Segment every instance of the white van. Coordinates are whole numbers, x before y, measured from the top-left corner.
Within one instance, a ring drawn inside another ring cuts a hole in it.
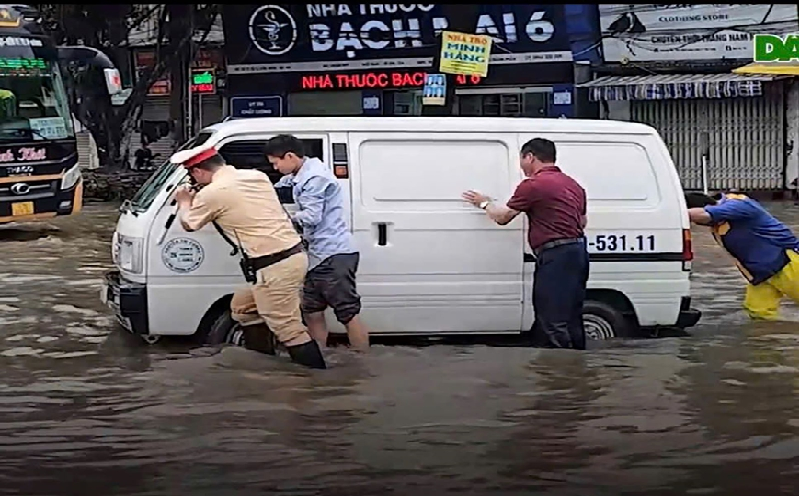
[[[231,166],[262,169],[275,182],[280,177],[263,156],[264,141],[277,134],[290,133],[304,140],[312,154],[331,166],[348,199],[351,228],[361,255],[357,286],[362,297],[362,317],[375,334],[412,335],[527,332],[533,321],[531,289],[535,261],[526,240],[527,223],[523,215],[506,226],[498,226],[482,212],[461,200],[461,192],[473,188],[498,199],[508,199],[523,176],[519,166],[519,147],[534,136],[557,142],[557,164],[586,188],[588,197],[588,240],[591,262],[585,317],[587,334],[594,339],[636,335],[646,328],[694,326],[701,313],[691,308],[689,276],[693,257],[687,211],[679,178],[665,145],[654,128],[634,123],[594,120],[451,117],[324,117],[316,118],[259,118],[232,120],[210,126],[185,145],[213,144]],[[127,330],[153,342],[161,335],[195,335],[205,343],[240,342],[240,335],[229,317],[229,302],[234,289],[245,284],[232,250],[211,225],[195,233],[185,232],[175,219],[173,192],[186,178],[185,170],[165,162],[122,210],[113,239],[113,259],[118,269],[107,274],[101,295]],[[279,191],[291,210],[290,191]]]

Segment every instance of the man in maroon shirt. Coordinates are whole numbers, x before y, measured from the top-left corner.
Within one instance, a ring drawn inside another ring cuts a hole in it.
[[[532,331],[534,345],[545,347],[585,349],[585,333],[582,317],[582,311],[589,272],[589,259],[584,235],[587,201],[584,189],[572,178],[561,171],[556,165],[556,148],[554,142],[536,137],[524,144],[520,154],[521,168],[527,177],[519,185],[506,206],[492,203],[491,198],[474,191],[468,191],[463,194],[463,199],[486,211],[489,217],[501,226],[507,224],[522,212],[527,215],[529,226],[529,243],[536,257],[536,264],[533,287],[533,301],[535,320]]]

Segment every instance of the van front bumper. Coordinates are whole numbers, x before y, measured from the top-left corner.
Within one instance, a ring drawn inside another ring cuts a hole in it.
[[[695,326],[701,318],[702,314],[700,310],[691,308],[691,296],[681,298],[680,312],[675,326],[679,328],[683,329]]]
[[[105,273],[100,295],[101,301],[112,310],[120,325],[130,333],[138,335],[149,335],[149,328],[147,314],[147,294],[145,285],[125,280],[118,270],[112,270]]]

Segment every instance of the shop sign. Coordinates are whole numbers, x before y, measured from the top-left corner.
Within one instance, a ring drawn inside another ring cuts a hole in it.
[[[278,117],[282,116],[282,108],[283,106],[282,97],[278,95],[273,95],[269,96],[241,97],[231,98],[231,117],[236,118],[271,117]]]
[[[210,69],[193,69],[191,75],[192,79],[191,84],[191,91],[193,94],[208,95],[212,95],[216,94],[216,89],[217,83],[214,69],[208,68]]]
[[[372,72],[352,74],[325,74],[305,75],[301,76],[301,90],[340,89],[396,89],[421,87],[425,84],[426,72],[417,71],[408,73],[390,72]],[[460,75],[455,77],[457,85],[478,85],[483,79],[479,76],[468,76]]]
[[[364,90],[362,93],[362,110],[364,115],[375,116],[382,115],[382,100],[383,96],[381,91],[377,90]]]
[[[788,62],[799,59],[799,35],[793,34],[782,37],[773,35],[762,34],[754,36],[754,62],[772,62],[776,61],[783,62]]]
[[[423,90],[422,103],[424,105],[444,106],[446,102],[446,76],[443,74],[427,74]]]
[[[226,54],[229,74],[303,72],[335,72],[359,70],[426,68],[431,65],[437,46],[437,36],[449,27],[449,19],[458,14],[455,9],[469,8],[462,5],[424,4],[289,4],[247,5],[225,4],[223,10]],[[563,7],[559,5],[520,4],[516,5],[491,5],[481,7],[474,20],[474,34],[491,37],[492,44],[501,47],[490,58],[492,64],[520,64],[544,62],[572,62],[572,57],[568,34],[563,21]]]
[[[765,33],[778,35],[795,32],[798,18],[796,4],[683,4],[677,5],[643,4],[600,4],[599,9],[604,57],[607,62],[681,61],[690,60],[753,59],[754,34]]]
[[[440,71],[444,73],[487,77],[489,59],[491,52],[491,37],[483,35],[474,35],[456,32],[444,31],[442,35],[442,45],[440,57]]]
[[[214,71],[218,68],[223,66],[223,55],[221,50],[205,50],[201,49],[196,54],[195,59],[192,63],[192,76],[194,73],[194,69],[210,69]],[[154,67],[156,60],[156,55],[154,51],[150,50],[138,50],[135,53],[136,77],[141,77],[145,69]],[[169,70],[162,77],[153,83],[146,96],[167,96],[171,94],[171,83]],[[196,91],[192,81],[192,92],[204,94],[216,94],[217,81],[216,74],[214,74],[214,88],[213,93],[207,93],[203,91]],[[205,91],[211,88],[204,87]],[[201,74],[204,71],[196,71]]]

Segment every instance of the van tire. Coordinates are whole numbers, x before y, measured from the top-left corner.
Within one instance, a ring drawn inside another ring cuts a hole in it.
[[[583,318],[586,335],[587,340],[605,340],[620,337],[632,337],[628,322],[623,313],[610,305],[600,301],[590,300],[583,303]]]
[[[237,323],[232,318],[230,310],[224,310],[211,325],[204,337],[203,342],[204,345],[212,345],[230,344],[239,346],[243,346],[243,333],[238,327]]]

